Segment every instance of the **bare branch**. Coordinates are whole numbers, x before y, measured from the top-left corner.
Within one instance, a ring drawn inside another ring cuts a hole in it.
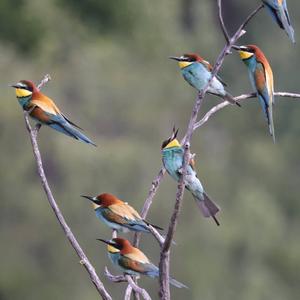
[[[231,104],[227,101],[225,101],[220,103],[212,108],[204,115],[202,119],[197,122],[194,126],[194,130],[195,130],[205,124],[210,118],[212,116],[217,112]],[[275,96],[291,98],[295,99],[300,98],[300,94],[295,93],[281,92],[275,92],[274,95]],[[247,94],[243,94],[239,96],[235,97],[235,100],[240,102],[248,99],[252,99],[256,97],[256,93],[251,93]]]
[[[125,300],[129,300],[131,299],[131,295],[132,291],[133,290],[131,285],[128,284],[125,292],[124,299]]]
[[[91,280],[99,293],[104,300],[113,300],[109,294],[106,290],[103,284],[96,273],[94,268],[88,259],[66,222],[54,198],[50,188],[45,174],[39,149],[37,141],[37,134],[39,129],[41,125],[39,123],[33,130],[31,127],[28,116],[28,112],[24,111],[24,116],[26,127],[29,133],[34,155],[36,161],[38,173],[44,190],[50,205],[53,210],[56,217],[66,236],[80,259],[80,263],[84,266],[87,271],[89,275]],[[44,84],[50,80],[50,76],[47,74],[39,85],[40,89]]]
[[[116,283],[127,282],[127,280],[124,275],[114,275],[110,273],[107,267],[105,267],[104,271],[104,275],[111,281]]]
[[[222,12],[222,0],[217,0],[218,10],[218,17],[222,31],[224,35],[225,39],[227,43],[228,45],[230,41],[230,37],[227,31],[226,27],[224,23]]]
[[[51,80],[51,78],[50,74],[46,74],[38,85],[37,87],[39,90],[47,83]]]
[[[247,26],[250,21],[264,6],[262,3],[261,5],[256,8],[246,19],[241,25],[237,31],[237,33],[242,32],[246,26]]]
[[[146,300],[151,300],[151,298],[145,289],[140,288],[134,281],[130,275],[125,275],[125,277],[127,280],[129,284],[135,292],[139,294]]]
[[[144,220],[145,219],[148,213],[153,201],[155,195],[165,174],[166,170],[162,167],[159,172],[158,174],[152,182],[151,187],[148,193],[148,195],[145,201],[142,209],[141,216]],[[135,233],[134,238],[133,244],[136,248],[138,246],[140,239],[140,233]]]
[[[244,28],[248,23],[263,6],[261,6],[251,13],[225,46],[219,55],[212,71],[211,78],[202,90],[198,93],[190,119],[187,131],[183,140],[184,150],[184,158],[181,176],[176,195],[176,200],[174,210],[171,219],[166,239],[162,249],[159,266],[160,272],[160,276],[159,280],[160,284],[160,299],[165,300],[170,300],[169,277],[169,270],[170,250],[171,244],[176,228],[178,218],[180,213],[184,190],[184,181],[189,159],[189,149],[190,141],[192,136],[199,111],[200,111],[201,105],[212,81],[219,71],[227,54],[230,53],[231,48],[238,39],[245,33]]]
[[[145,300],[151,300],[151,298],[147,292],[147,291],[142,288],[141,288],[136,284],[131,276],[127,274],[121,275],[112,275],[109,271],[107,267],[105,267],[105,271],[104,273],[107,278],[111,281],[116,283],[127,282],[129,287],[130,285],[131,289],[127,288],[125,295],[126,298],[124,299],[130,299],[131,292],[132,290],[137,293],[141,295]]]

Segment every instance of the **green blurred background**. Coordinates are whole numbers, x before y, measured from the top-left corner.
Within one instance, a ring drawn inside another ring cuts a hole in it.
[[[96,238],[110,238],[110,231],[97,220],[89,204],[78,195],[111,192],[140,210],[152,181],[161,166],[160,144],[170,134],[173,123],[180,127],[180,138],[185,132],[196,93],[183,81],[176,64],[167,57],[193,51],[198,52],[213,63],[225,42],[219,28],[215,0],[151,0],[88,0],[0,0],[0,59],[2,95],[2,108],[0,114],[1,155],[0,250],[1,267],[0,278],[0,300],[31,299],[95,299],[99,297],[60,228],[49,207],[37,176],[30,143],[24,124],[23,116],[12,89],[7,86],[21,79],[30,79],[37,82],[48,72],[53,78],[43,89],[69,117],[85,129],[87,134],[100,146],[96,149],[43,127],[40,133],[39,142],[50,184],[65,217],[113,298],[121,300],[126,284],[111,284],[102,274],[105,265],[115,272],[106,255],[106,248],[97,242]],[[213,222],[201,217],[190,195],[185,193],[183,209],[175,239],[177,243],[172,252],[172,275],[189,286],[189,290],[172,290],[173,299],[273,300],[298,299],[300,292],[300,237],[299,166],[300,103],[292,99],[277,98],[274,115],[277,144],[273,144],[257,101],[247,101],[241,109],[231,106],[221,111],[193,135],[192,151],[197,153],[198,173],[209,194],[222,208],[220,219],[222,226],[218,229]],[[294,47],[285,34],[272,21],[266,11],[262,11],[247,28],[248,34],[239,42],[258,44],[268,57],[274,72],[276,91],[299,91],[299,42]],[[148,217],[154,223],[167,227],[175,198],[176,184],[167,176],[158,192]],[[251,90],[245,66],[235,53],[226,59],[220,73],[234,96]],[[226,22],[232,32],[260,1],[225,0],[224,5]],[[157,264],[159,256],[159,248],[152,236],[142,238],[141,249]],[[289,8],[296,34],[296,40],[300,42],[300,2],[289,1]],[[139,283],[157,300],[158,282],[144,277]],[[214,97],[207,96],[202,113],[220,101]]]

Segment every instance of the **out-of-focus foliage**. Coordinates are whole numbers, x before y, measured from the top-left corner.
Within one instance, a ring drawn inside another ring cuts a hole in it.
[[[82,23],[89,27],[89,29],[97,31],[102,34],[125,32],[132,29],[135,24],[137,24],[138,13],[137,8],[141,5],[139,5],[138,1],[127,0],[129,1],[119,0],[110,1],[102,0],[87,0],[83,1],[79,0],[57,0],[58,3],[60,3],[68,10],[81,20]]]
[[[97,220],[89,203],[78,195],[112,192],[140,210],[152,181],[161,166],[160,144],[170,133],[174,123],[180,128],[180,138],[186,129],[196,93],[182,78],[176,64],[167,57],[190,51],[196,51],[213,63],[225,43],[218,23],[215,1],[177,0],[136,0],[81,2],[80,9],[89,4],[97,5],[107,13],[107,19],[95,20],[96,14],[88,12],[82,19],[72,6],[75,1],[28,0],[14,6],[15,1],[1,1],[0,36],[3,41],[0,46],[0,73],[2,97],[0,114],[1,168],[0,234],[1,238],[0,257],[0,299],[10,300],[97,299],[98,295],[54,218],[38,180],[29,140],[24,125],[22,113],[9,84],[25,78],[38,82],[45,73],[51,73],[53,80],[42,90],[98,144],[98,148],[85,145],[45,127],[40,130],[39,142],[50,184],[68,222],[114,299],[121,299],[126,285],[109,283],[102,274],[105,265],[115,272],[106,255],[106,249],[95,238],[110,238],[110,231]],[[192,151],[196,153],[198,173],[209,195],[222,207],[220,228],[201,217],[191,196],[186,192],[172,256],[171,275],[188,285],[190,290],[172,290],[172,299],[273,300],[298,299],[300,292],[300,236],[299,168],[300,100],[277,98],[274,110],[274,118],[277,143],[273,144],[257,100],[246,101],[241,108],[230,106],[218,113],[193,135]],[[299,91],[299,43],[293,46],[283,31],[278,28],[264,9],[247,27],[247,33],[239,43],[257,43],[266,54],[273,68],[276,91]],[[177,185],[167,176],[163,181],[148,217],[149,221],[167,227],[174,201]],[[229,91],[235,95],[251,91],[246,68],[234,52],[227,57],[221,71],[222,78],[227,82]],[[225,18],[232,31],[260,1],[224,0]],[[159,248],[152,236],[142,237],[141,249],[157,264],[159,257]],[[296,41],[300,42],[300,2],[289,0],[288,4],[296,35]],[[155,280],[144,278],[139,282],[156,300],[158,284]],[[220,100],[208,95],[202,108],[202,114]],[[36,51],[34,56],[23,56],[25,50],[18,42],[23,37],[27,47]],[[39,48],[29,39],[41,31]],[[34,23],[34,27],[26,30],[22,17]],[[21,36],[7,43],[3,36],[13,37],[18,30]],[[14,15],[25,9],[16,21]],[[114,22],[119,14],[125,16]]]
[[[0,0],[0,39],[7,44],[8,47],[14,45],[18,51],[22,52],[23,54],[27,54],[35,50],[38,46],[41,38],[42,32],[42,23],[39,16],[35,15],[35,12],[29,9],[24,0]]]

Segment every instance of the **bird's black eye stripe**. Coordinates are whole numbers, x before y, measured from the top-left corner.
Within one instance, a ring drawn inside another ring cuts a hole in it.
[[[27,86],[23,88],[25,89],[32,92],[34,90],[32,89],[34,88]]]

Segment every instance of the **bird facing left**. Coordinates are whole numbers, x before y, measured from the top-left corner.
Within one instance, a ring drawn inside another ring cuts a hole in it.
[[[29,113],[30,117],[37,121],[39,123],[43,125],[47,125],[54,129],[71,137],[89,144],[96,146],[96,144],[92,141],[78,129],[82,129],[74,123],[69,120],[59,109],[53,101],[48,97],[39,91],[39,90],[33,82],[28,80],[22,80],[17,83],[12,85],[13,88],[15,88],[16,96],[19,102],[23,109]]]

